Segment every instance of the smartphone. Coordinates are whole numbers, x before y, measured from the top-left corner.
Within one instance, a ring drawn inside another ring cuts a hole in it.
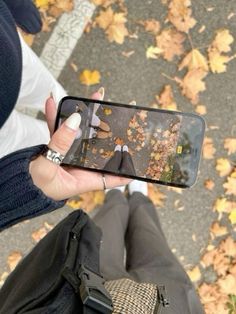
[[[59,127],[63,121],[73,113],[78,111],[81,115],[82,121],[73,144],[63,161],[64,165],[112,174],[159,184],[183,188],[190,188],[196,181],[204,136],[205,126],[204,119],[196,114],[179,112],[103,101],[66,96],[60,101],[56,121],[55,130]]]

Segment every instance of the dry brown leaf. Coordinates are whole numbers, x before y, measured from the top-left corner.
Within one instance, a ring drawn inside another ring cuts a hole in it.
[[[102,6],[106,8],[115,2],[115,0],[91,0],[93,4],[95,4],[97,6]]]
[[[99,83],[100,83],[101,76],[98,70],[91,71],[86,69],[82,72],[81,73],[79,77],[81,83],[87,86],[95,85]]]
[[[163,109],[172,110],[177,110],[177,105],[174,99],[173,93],[172,89],[170,85],[165,85],[163,90],[160,95],[161,96],[156,96],[157,101],[160,103],[160,107]]]
[[[206,89],[205,82],[202,80],[206,77],[207,73],[201,69],[196,69],[190,71],[185,75],[183,79],[178,78],[176,77],[175,79],[177,83],[181,86],[183,95],[190,99],[193,104],[197,104],[199,101],[199,93],[205,90]]]
[[[232,166],[229,160],[225,158],[219,158],[218,160],[217,158],[216,165],[216,169],[219,173],[220,177],[227,176],[232,170]]]
[[[197,113],[201,115],[205,115],[207,112],[206,106],[202,105],[197,105],[195,110],[196,112]]]
[[[191,16],[192,12],[191,7],[190,9],[191,4],[191,0],[171,0],[169,6],[168,18],[171,23],[178,29],[176,30],[183,32],[188,33],[190,29],[194,27],[196,23],[196,20]]]
[[[11,271],[13,271],[19,262],[22,258],[22,254],[18,251],[14,251],[8,256],[7,261],[7,263]]]
[[[187,273],[190,278],[192,282],[196,282],[200,280],[201,278],[201,274],[200,270],[198,266],[194,267],[192,270],[188,270]]]
[[[228,237],[220,243],[219,249],[223,251],[225,255],[233,258],[236,258],[236,241],[234,241],[232,237],[228,236],[230,237]]]
[[[219,222],[214,222],[211,227],[210,230],[213,234],[214,236],[219,237],[217,236],[222,236],[228,233],[227,227],[220,225]]]
[[[139,24],[143,25],[146,31],[149,32],[154,33],[152,34],[157,35],[159,33],[160,29],[160,22],[154,19],[149,19],[151,20],[141,21],[140,20]]]
[[[33,240],[37,243],[43,238],[47,235],[48,231],[45,227],[42,227],[32,233],[31,235]]]
[[[215,184],[213,180],[209,179],[205,181],[204,184],[205,188],[209,190],[213,190],[215,186]]]
[[[232,177],[232,176],[228,177],[227,178],[227,182],[223,184],[223,186],[226,190],[226,194],[229,195],[235,195],[236,197],[236,178]]]
[[[175,56],[179,56],[183,54],[184,52],[183,43],[185,39],[185,36],[181,33],[177,31],[174,29],[164,29],[156,38],[157,47],[164,51],[160,54],[164,57],[163,58],[169,61],[173,60]]]
[[[219,279],[218,281],[219,287],[220,285],[221,292],[227,295],[231,294],[235,294],[236,290],[236,276],[231,275],[233,274],[227,274],[224,279]]]
[[[221,73],[226,72],[227,68],[227,63],[232,59],[229,56],[220,54],[220,52],[219,51],[215,49],[211,49],[208,53],[210,68],[213,73]]]
[[[208,137],[206,137],[204,138],[203,147],[203,158],[208,159],[213,159],[214,157],[214,153],[215,155],[216,149],[214,147],[212,139]]]
[[[104,29],[106,34],[107,35],[110,42],[114,41],[119,44],[123,44],[125,37],[128,36],[128,31],[125,25],[127,21],[126,16],[125,18],[125,13],[114,13],[111,7],[107,8],[109,9],[103,10],[101,11],[99,15],[95,20],[97,24],[100,28]]]
[[[148,184],[148,195],[156,207],[157,206],[163,207],[164,205],[164,200],[166,199],[166,195],[161,192],[160,191],[157,187],[152,184]]]
[[[230,45],[233,43],[234,39],[232,35],[230,33],[228,29],[221,29],[219,30],[218,30],[215,38],[211,45],[214,49],[215,47],[221,54],[222,52],[226,53],[231,51],[231,49]]]
[[[206,59],[205,56],[202,55],[199,50],[195,49],[194,49],[188,53],[184,58],[180,64],[179,67],[180,72],[184,67],[187,67],[189,71],[197,69],[201,69],[204,71],[208,72],[209,68],[208,69],[208,64]]]
[[[226,138],[224,141],[224,147],[227,151],[228,149],[228,155],[230,155],[236,152],[236,138]]]

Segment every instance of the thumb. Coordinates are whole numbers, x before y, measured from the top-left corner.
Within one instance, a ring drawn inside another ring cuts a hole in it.
[[[81,117],[79,113],[73,113],[70,117],[66,119],[66,120],[60,127],[53,135],[48,145],[48,147],[63,155],[65,155],[69,150],[74,141],[81,122]]]

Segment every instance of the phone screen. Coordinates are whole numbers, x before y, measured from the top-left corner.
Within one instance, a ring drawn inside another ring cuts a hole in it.
[[[196,179],[201,152],[205,126],[204,120],[200,117],[196,115],[149,108],[117,104],[100,101],[96,101],[79,98],[65,97],[60,104],[57,120],[57,126],[61,124],[68,116],[74,112],[80,112],[82,121],[75,140],[71,148],[65,157],[63,164],[70,165],[117,174],[152,182],[181,187],[189,187],[193,185]]]

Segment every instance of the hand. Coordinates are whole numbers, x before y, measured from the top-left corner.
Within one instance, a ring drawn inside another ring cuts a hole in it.
[[[103,190],[103,185],[102,174],[100,173],[79,169],[59,166],[48,160],[43,156],[39,156],[35,160],[31,161],[29,170],[32,178],[35,185],[43,191],[45,195],[57,201],[63,200],[72,197],[81,193],[97,190]],[[46,116],[48,125],[51,135],[51,139],[48,145],[50,148],[64,155],[68,152],[76,136],[77,131],[79,127],[79,114],[77,113],[72,115],[77,115],[77,127],[70,128],[70,116],[52,136],[57,111],[55,103],[51,96],[46,102]],[[107,188],[112,188],[128,184],[131,180],[130,179],[109,175],[105,175],[105,179],[107,184]],[[101,100],[102,96],[98,91],[91,97],[94,99]]]

